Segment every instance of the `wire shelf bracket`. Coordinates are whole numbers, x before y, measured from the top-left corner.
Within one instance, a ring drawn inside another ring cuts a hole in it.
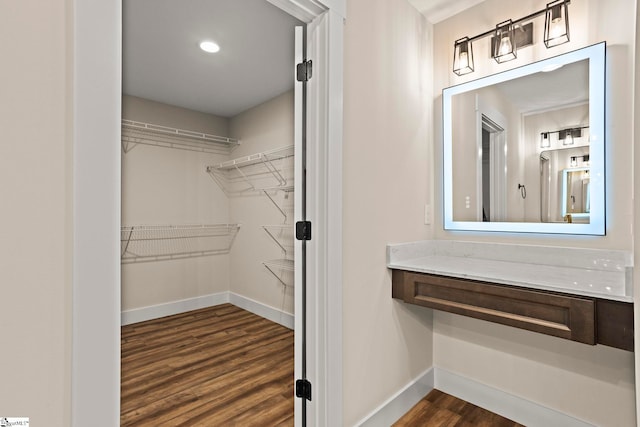
[[[280,204],[269,192],[276,192],[281,191],[285,193],[287,198],[289,193],[293,193],[294,189],[293,185],[289,185],[284,187],[279,187],[268,189],[262,189],[263,193],[267,198],[278,210],[282,214],[284,218],[284,222],[286,222],[289,216],[289,214],[283,205]]]
[[[263,225],[262,228],[267,234],[276,244],[282,251],[286,258],[287,254],[292,254],[294,249],[293,229],[293,225]]]
[[[290,286],[292,285],[283,280],[281,276],[283,271],[291,272],[295,271],[294,260],[286,259],[277,259],[273,260],[263,261],[262,263],[271,274],[284,286]]]
[[[216,154],[229,154],[241,143],[237,139],[209,134],[174,128],[153,124],[124,119],[121,124],[122,128],[121,141],[123,152],[128,153],[133,149],[140,144],[161,147]]]

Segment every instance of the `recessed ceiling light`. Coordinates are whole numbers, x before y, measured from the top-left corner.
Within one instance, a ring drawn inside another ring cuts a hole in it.
[[[202,50],[209,53],[215,53],[219,51],[220,49],[219,45],[214,42],[210,41],[202,41],[199,46]]]

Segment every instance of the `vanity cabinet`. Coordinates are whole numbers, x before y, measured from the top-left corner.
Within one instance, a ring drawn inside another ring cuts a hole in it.
[[[601,344],[633,352],[633,304],[586,296],[575,295],[482,281],[392,269],[392,296],[405,302],[532,331],[592,345]]]

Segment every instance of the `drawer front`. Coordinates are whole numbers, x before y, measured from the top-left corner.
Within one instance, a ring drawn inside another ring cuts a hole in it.
[[[589,344],[596,345],[595,310],[595,303],[593,299],[582,298],[462,279],[425,274],[402,272],[401,287],[394,286],[394,297],[401,297],[405,302],[520,328]],[[401,279],[394,274],[394,280]]]

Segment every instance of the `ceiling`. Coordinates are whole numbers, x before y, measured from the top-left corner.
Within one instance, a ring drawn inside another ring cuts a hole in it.
[[[432,23],[437,23],[461,12],[464,10],[483,2],[485,0],[408,0],[410,4],[411,4],[419,11]]]
[[[589,60],[584,60],[568,64],[554,71],[536,73],[516,79],[503,82],[496,85],[497,89],[522,113],[531,113],[549,110],[560,106],[573,105],[588,102],[589,98]]]
[[[224,117],[232,117],[293,88],[294,27],[302,23],[265,0],[123,0],[123,93]],[[408,0],[433,24],[480,3],[484,0]],[[199,43],[207,38],[221,45],[220,53],[207,54],[200,50]]]
[[[224,117],[231,117],[293,88],[294,74],[294,27],[301,22],[264,0],[123,0],[123,93]],[[222,48],[218,53],[208,54],[199,49],[199,43],[206,39],[215,41]]]

